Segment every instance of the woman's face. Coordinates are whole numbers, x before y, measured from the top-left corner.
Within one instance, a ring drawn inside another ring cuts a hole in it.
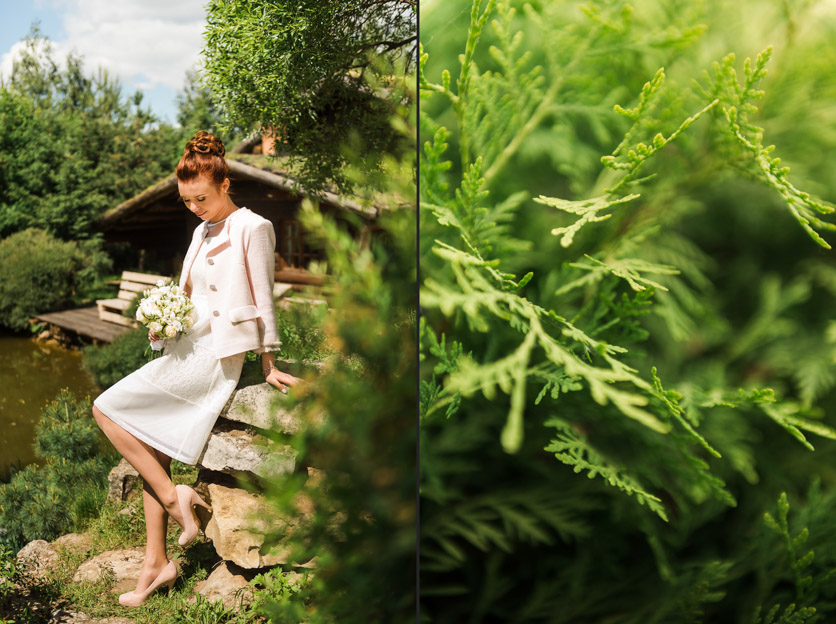
[[[208,177],[201,176],[186,182],[178,180],[178,185],[180,197],[188,209],[203,220],[213,223],[225,217],[228,210],[228,197],[226,193],[230,183],[227,177],[219,187]]]

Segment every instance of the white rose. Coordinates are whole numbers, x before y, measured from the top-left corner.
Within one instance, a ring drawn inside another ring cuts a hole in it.
[[[144,323],[146,322],[146,318],[142,312],[141,308],[137,308],[136,315],[136,320],[140,322],[140,323]]]
[[[177,330],[176,329],[173,325],[169,325],[165,330],[165,335],[170,338],[172,338],[177,334]]]
[[[156,322],[151,322],[148,327],[149,327],[150,332],[151,331],[155,334],[159,335],[162,330],[162,327],[160,323]]]

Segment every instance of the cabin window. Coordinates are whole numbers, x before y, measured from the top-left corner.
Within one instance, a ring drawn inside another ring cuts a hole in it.
[[[294,219],[286,219],[279,222],[279,240],[278,249],[281,265],[280,270],[287,269],[307,269],[311,261],[323,258],[320,250],[312,249],[304,238],[301,227],[298,221]]]

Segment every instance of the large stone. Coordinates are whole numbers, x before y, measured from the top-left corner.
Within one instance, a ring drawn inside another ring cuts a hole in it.
[[[101,619],[91,617],[81,612],[75,612],[59,608],[52,612],[51,618],[47,624],[136,624],[134,620],[124,617],[109,617]]]
[[[222,410],[221,415],[228,420],[254,426],[263,429],[267,429],[292,434],[299,430],[301,421],[297,412],[292,407],[293,401],[273,386],[267,383],[262,383],[237,388],[226,407]]]
[[[144,549],[140,547],[129,549],[105,551],[80,565],[73,578],[73,582],[77,583],[86,582],[95,582],[104,574],[113,574],[115,578],[115,585],[110,591],[115,594],[133,590],[139,577],[144,561]]]
[[[218,425],[213,430],[207,445],[197,463],[207,469],[234,475],[244,471],[263,478],[272,478],[291,473],[294,471],[297,452],[289,446],[277,444],[264,436],[256,435],[225,425]]]
[[[57,548],[62,547],[74,553],[84,553],[90,550],[91,546],[90,542],[90,538],[87,534],[81,533],[70,533],[56,538],[52,543],[53,546]]]
[[[252,569],[288,563],[289,556],[288,549],[278,545],[262,553],[265,532],[277,529],[288,536],[296,525],[305,520],[305,513],[290,520],[275,517],[276,513],[267,506],[262,496],[250,493],[244,490],[210,483],[208,487],[213,513],[205,531],[208,538],[212,541],[217,553],[222,559],[233,562],[243,568]],[[272,523],[268,525],[267,518],[272,519]]]
[[[59,554],[55,547],[50,543],[44,540],[35,540],[30,542],[17,552],[16,559],[19,565],[27,574],[36,579],[42,579],[47,575],[48,571],[57,567],[59,563]]]
[[[253,597],[252,588],[242,570],[233,563],[222,561],[211,573],[208,578],[196,584],[195,591],[211,602],[221,601],[226,608],[239,607],[251,602]],[[194,596],[188,600],[193,603]]]
[[[109,487],[107,499],[119,502],[125,501],[130,493],[136,488],[141,488],[142,484],[140,475],[136,470],[127,460],[123,458],[118,465],[111,470],[108,477]]]

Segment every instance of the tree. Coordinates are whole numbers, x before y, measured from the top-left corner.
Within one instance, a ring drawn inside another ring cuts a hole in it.
[[[137,193],[172,171],[178,157],[181,138],[172,127],[158,122],[148,109],[142,108],[142,93],[123,97],[121,85],[101,69],[92,77],[85,72],[81,57],[70,54],[63,69],[54,58],[52,44],[34,28],[20,57],[15,60],[10,77],[0,87],[0,237],[30,227],[37,227],[63,239],[88,238],[93,234],[92,224],[105,211]]]
[[[416,43],[416,3],[412,0],[352,0],[345,2],[266,0],[212,0],[208,5],[204,76],[230,123],[278,134],[304,187],[315,192],[332,182],[344,191],[352,188],[343,147],[352,141],[355,153],[366,153],[366,166],[372,169],[379,164],[381,155],[412,149],[412,144],[391,128],[389,119],[407,95],[399,83],[414,67]]]
[[[209,89],[200,85],[197,70],[188,70],[183,91],[177,95],[176,101],[178,106],[177,121],[180,127],[184,145],[198,130],[205,130],[220,137],[230,148],[240,136],[240,129],[232,128],[232,134],[225,135],[222,129],[222,115],[216,100]]]

